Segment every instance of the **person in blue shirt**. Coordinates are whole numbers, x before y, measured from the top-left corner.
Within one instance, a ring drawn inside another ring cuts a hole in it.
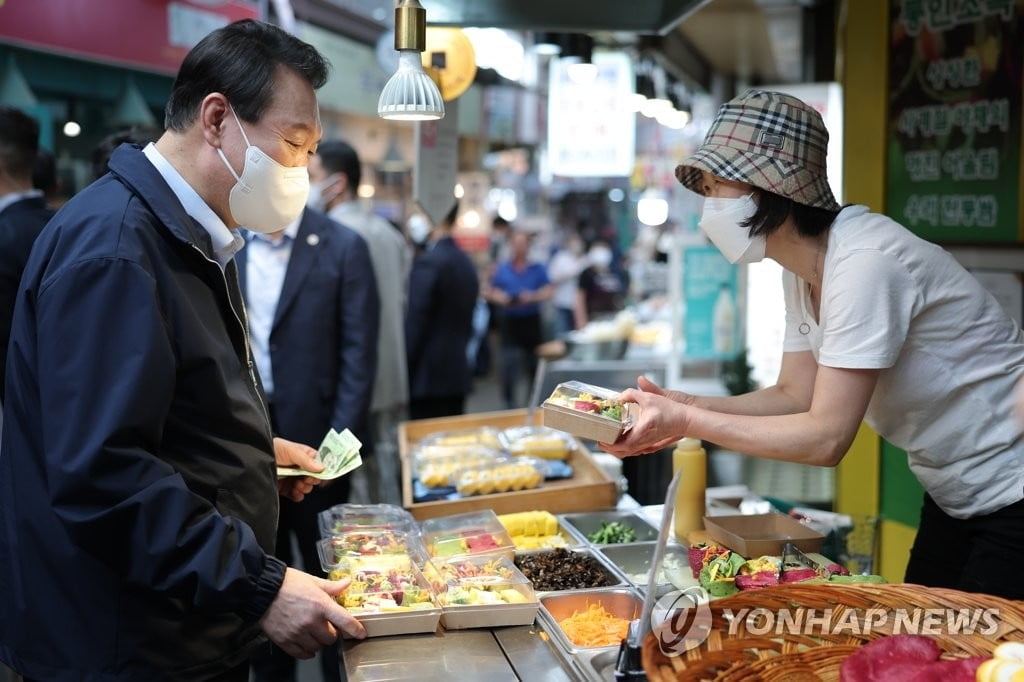
[[[501,343],[501,376],[503,397],[507,408],[521,407],[524,403],[516,402],[516,391],[521,369],[525,366],[528,372],[527,376],[532,378],[536,370],[537,359],[535,349],[543,340],[541,314],[541,303],[551,297],[553,290],[545,265],[529,261],[530,234],[523,231],[513,230],[510,236],[510,254],[508,260],[500,262],[485,292],[486,300],[497,305],[497,319]]]

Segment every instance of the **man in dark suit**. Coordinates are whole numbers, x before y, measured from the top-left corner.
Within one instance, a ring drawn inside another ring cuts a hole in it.
[[[280,232],[268,235],[251,234],[246,247],[236,256],[244,292],[254,354],[268,398],[274,434],[301,443],[318,444],[330,428],[349,428],[365,445],[369,445],[368,414],[375,372],[379,321],[379,301],[367,245],[360,235],[307,207],[299,220]],[[316,574],[321,570],[315,544],[319,538],[317,516],[320,511],[347,500],[350,488],[348,476],[319,486],[300,503],[282,500],[278,530],[276,555],[291,566],[295,564],[290,542],[295,534],[305,571]],[[259,653],[252,661],[257,680],[287,681],[295,678],[295,661],[277,648]],[[332,645],[320,653],[325,680],[339,679],[337,651]]]
[[[12,107],[0,106],[0,403],[4,395],[5,368],[15,300],[20,280],[36,237],[54,214],[45,203],[43,192],[34,188],[32,182],[33,167],[38,150],[39,127],[36,121],[21,111]]]
[[[470,259],[456,244],[451,235],[458,209],[457,203],[442,223],[435,228],[423,252],[416,258],[411,269],[408,306],[405,329],[410,391],[410,418],[417,419],[463,414],[466,395],[471,390],[472,368],[467,357],[467,347],[473,332],[473,316],[479,291],[479,282],[475,267]]]

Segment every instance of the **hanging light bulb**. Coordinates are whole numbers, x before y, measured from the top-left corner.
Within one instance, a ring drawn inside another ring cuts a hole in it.
[[[434,120],[442,118],[445,112],[443,100],[437,85],[423,69],[421,56],[426,44],[426,13],[418,0],[398,0],[395,11],[395,49],[400,52],[398,69],[383,88],[378,104],[379,117],[392,120]]]

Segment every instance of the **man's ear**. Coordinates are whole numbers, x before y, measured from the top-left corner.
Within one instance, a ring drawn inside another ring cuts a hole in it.
[[[344,173],[339,172],[336,176],[336,181],[330,187],[338,189],[338,196],[344,196],[350,188],[349,177]],[[354,192],[356,188],[352,188],[353,192]]]
[[[212,147],[221,148],[225,129],[228,122],[232,117],[227,99],[223,94],[215,92],[207,95],[200,104],[197,123],[205,141]]]

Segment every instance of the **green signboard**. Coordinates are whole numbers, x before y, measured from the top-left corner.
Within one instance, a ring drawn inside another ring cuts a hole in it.
[[[715,246],[692,246],[685,249],[683,266],[684,323],[685,355],[690,358],[731,360],[741,348],[740,339],[737,268],[724,258]]]
[[[920,236],[936,242],[1004,243],[1021,241],[1022,230],[1020,202],[1021,176],[1022,55],[1024,51],[1024,0],[891,0],[889,140],[887,178],[887,213]]]

